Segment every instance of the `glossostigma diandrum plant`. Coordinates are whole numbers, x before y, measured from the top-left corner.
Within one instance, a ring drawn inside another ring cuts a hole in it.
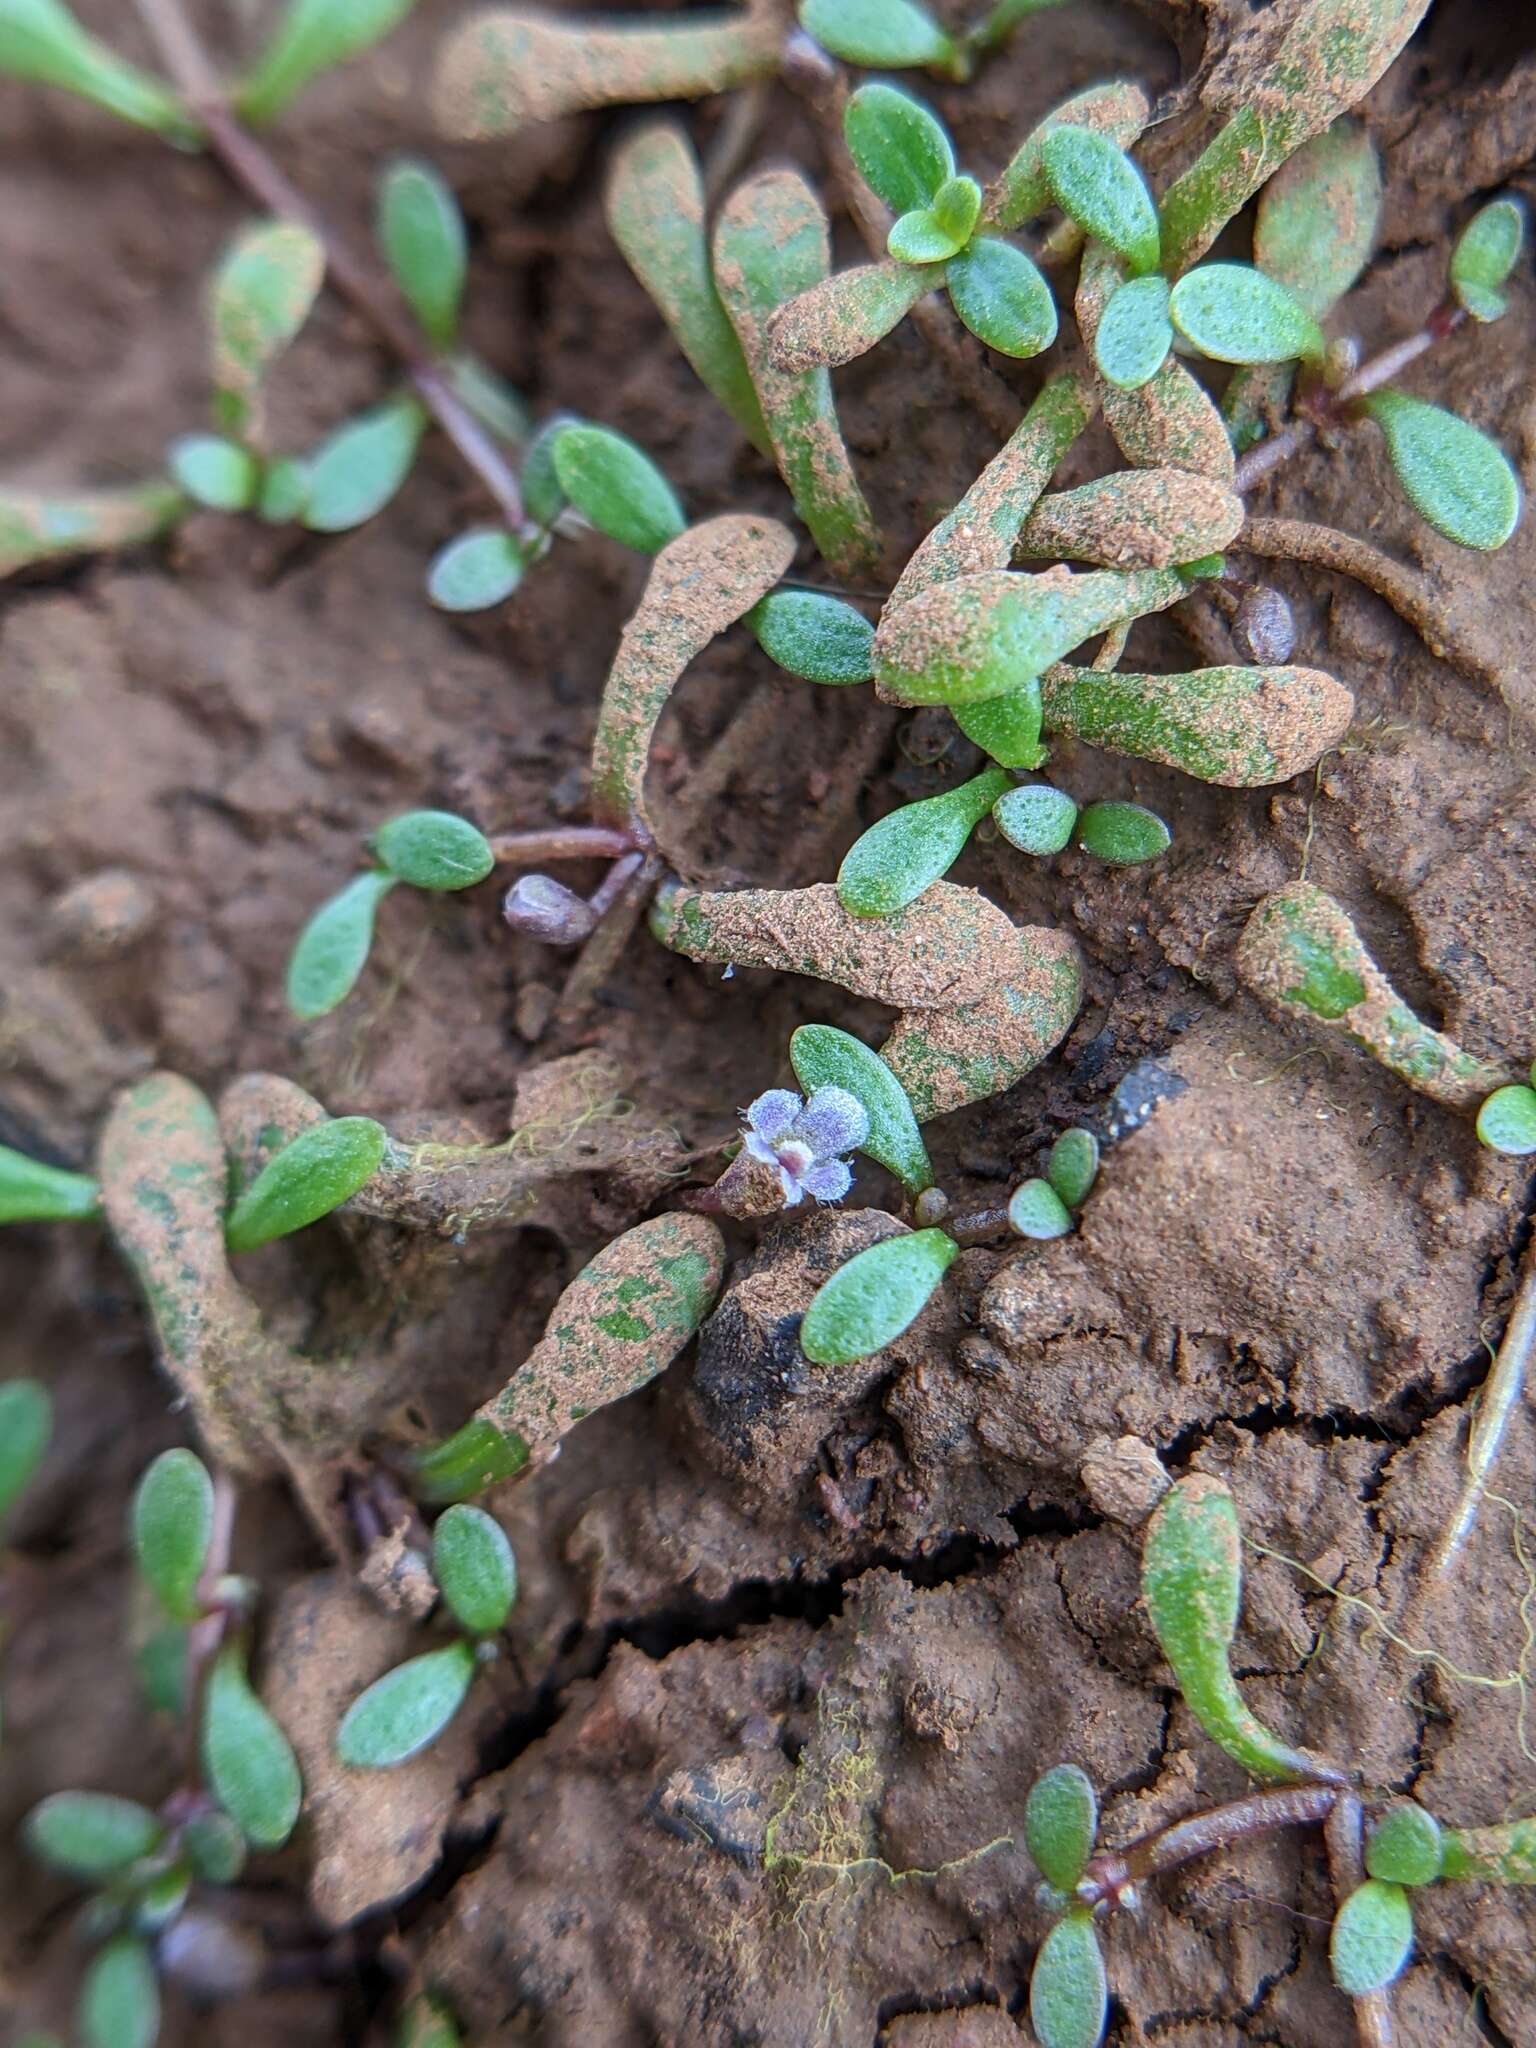
[[[467,920],[500,869],[505,927],[578,956],[553,1017],[572,1034],[632,940],[712,970],[756,969],[826,983],[861,1006],[859,1030],[802,1021],[693,1185],[669,1170],[573,1271],[523,1360],[445,1436],[401,1442],[389,1402],[350,1404],[358,1353],[263,1311],[257,1284],[324,1242],[424,1266],[523,1216],[542,1172],[515,1144],[441,1142],[326,1106],[285,1074],[238,1074],[215,1101],[183,1073],[143,1073],[113,1100],[89,1162],[0,1150],[0,1224],[74,1224],[106,1235],[141,1293],[160,1360],[200,1445],[157,1457],[133,1498],[145,1691],[185,1734],[184,1781],[153,1802],[71,1788],[42,1800],[25,1827],[34,1854],[88,1891],[79,2031],[88,2048],[151,2048],[164,1985],[211,1997],[262,1983],[268,1960],[208,1899],[298,1826],[304,1793],[292,1747],[253,1683],[256,1588],[230,1568],[237,1485],[282,1477],[331,1560],[361,1578],[388,1500],[433,1633],[340,1705],[325,1750],[347,1774],[403,1773],[444,1737],[520,1622],[518,1567],[492,1491],[581,1453],[580,1424],[672,1369],[713,1312],[742,1232],[849,1200],[871,1167],[886,1176],[877,1237],[822,1276],[788,1335],[814,1379],[865,1365],[960,1297],[947,1275],[972,1246],[1062,1262],[1114,1162],[1112,1130],[1059,1115],[993,1207],[965,1209],[940,1182],[930,1125],[1018,1086],[1060,1047],[1085,1005],[1085,964],[1068,925],[1079,880],[1111,872],[1126,904],[1177,872],[1186,827],[1094,780],[1087,749],[1223,791],[1270,790],[1315,771],[1355,722],[1353,682],[1300,659],[1288,605],[1240,565],[1278,555],[1360,577],[1438,651],[1450,640],[1405,571],[1353,536],[1255,513],[1267,479],[1300,452],[1378,435],[1406,502],[1438,541],[1485,555],[1516,531],[1522,492],[1506,452],[1435,390],[1432,351],[1501,317],[1525,242],[1522,202],[1495,192],[1460,221],[1443,288],[1386,347],[1364,354],[1350,300],[1377,247],[1384,177],[1360,104],[1418,29],[1427,0],[1299,0],[1255,34],[1243,90],[1171,180],[1148,142],[1161,113],[1137,79],[1095,81],[969,165],[925,91],[946,104],[1052,0],[936,10],[912,0],[750,0],[726,9],[583,19],[512,7],[471,14],[444,41],[429,100],[445,140],[483,144],[586,109],[647,108],[603,138],[602,219],[751,479],[741,498],[690,506],[642,441],[569,411],[533,412],[463,337],[473,232],[445,175],[415,156],[381,165],[366,260],[290,182],[267,130],[317,77],[391,35],[412,0],[289,0],[247,63],[217,71],[175,0],[143,0],[163,79],[124,61],[55,0],[0,0],[0,71],[79,96],[178,149],[205,152],[253,208],[207,283],[207,412],[136,486],[0,495],[0,574],[92,552],[150,547],[199,511],[325,538],[356,530],[394,503],[433,433],[458,457],[470,495],[424,554],[421,599],[452,615],[493,612],[585,549],[626,548],[634,604],[593,698],[586,782],[519,820],[422,807],[382,819],[349,874],[319,875],[287,960],[284,1027],[298,1072],[356,1016],[376,937],[417,890]],[[1096,2048],[1110,2005],[1097,1928],[1166,1872],[1255,1833],[1320,1828],[1335,1896],[1328,1968],[1367,2048],[1389,2041],[1391,1987],[1413,1948],[1415,1894],[1437,1883],[1536,1883],[1536,1822],[1463,1830],[1271,1730],[1250,1711],[1230,1662],[1241,1597],[1241,1530],[1226,1486],[1199,1472],[1176,1481],[1146,1527],[1141,1596],[1174,1687],[1203,1731],[1258,1789],[1119,1845],[1100,1843],[1097,1790],[1070,1762],[1035,1780],[1022,1825],[1054,1921],[1033,1963],[1029,2018],[1041,2048]],[[664,724],[703,656],[839,692],[877,729],[888,708],[935,723],[959,769],[939,791],[897,804],[862,790],[857,826],[800,887],[705,871],[666,793]],[[1375,1060],[1397,1086],[1463,1117],[1495,1161],[1536,1155],[1536,1068],[1478,1056],[1420,1018],[1373,961],[1347,905],[1309,881],[1268,878],[1231,951],[1234,978],[1283,1020]],[[904,560],[883,525],[864,438],[843,428],[837,377],[911,321],[959,406],[980,393],[995,452]],[[299,362],[326,289],[359,313],[391,365],[368,407],[301,448],[274,440],[270,389]],[[1536,1340],[1535,1263],[1488,1385],[1466,1493],[1437,1555],[1448,1566],[1475,1511]],[[0,1386],[0,1516],[21,1496],[49,1443],[48,1395],[26,1378]],[[783,82],[826,145],[828,186],[755,150],[767,91]],[[1145,621],[1208,626],[1211,605],[1231,608],[1230,658],[1154,668],[1131,637]],[[954,874],[978,839],[1042,920],[1027,924]],[[739,93],[702,157],[679,105]],[[430,1991],[411,2004],[404,2040],[458,2038]],[[867,261],[833,264],[839,208],[867,244]],[[548,870],[596,860],[606,871],[584,894]]]

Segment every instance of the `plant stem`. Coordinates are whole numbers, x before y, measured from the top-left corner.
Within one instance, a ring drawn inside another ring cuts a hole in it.
[[[177,0],[137,0],[138,9],[201,132],[207,149],[236,187],[270,213],[308,228],[323,245],[328,280],[371,325],[400,362],[424,407],[489,495],[510,532],[523,535],[528,529],[517,477],[453,387],[441,363],[431,354],[404,308],[336,236],[266,150],[236,119],[222,86]]]
[[[1115,1907],[1129,1890],[1194,1858],[1221,1849],[1246,1836],[1325,1821],[1344,1794],[1336,1786],[1313,1783],[1279,1788],[1194,1814],[1153,1831],[1118,1850],[1097,1855],[1089,1861],[1075,1895],[1082,1904]]]
[[[220,1468],[213,1473],[213,1508],[204,1567],[196,1592],[201,1612],[188,1630],[185,1657],[185,1785],[195,1793],[201,1786],[200,1741],[204,1691],[208,1672],[227,1632],[231,1611],[219,1588],[229,1570],[237,1496],[233,1480]]]
[[[1365,1879],[1361,1801],[1352,1791],[1340,1792],[1324,1823],[1325,1841],[1336,1904],[1341,1906]],[[1389,1991],[1385,1988],[1352,1999],[1360,2048],[1393,2048],[1394,2031]]]
[[[545,862],[596,858],[616,861],[635,849],[635,839],[621,829],[597,826],[567,826],[494,835],[489,842],[496,863],[536,866]]]

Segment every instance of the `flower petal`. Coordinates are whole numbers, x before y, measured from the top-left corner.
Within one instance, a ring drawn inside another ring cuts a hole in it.
[[[869,1135],[869,1119],[864,1107],[849,1090],[829,1085],[816,1090],[794,1123],[793,1134],[811,1145],[818,1159],[830,1159],[860,1146]]]
[[[760,1095],[749,1105],[744,1113],[747,1130],[770,1143],[787,1133],[802,1109],[802,1099],[796,1092],[785,1089],[772,1089]]]
[[[852,1173],[847,1164],[839,1160],[819,1162],[807,1170],[800,1178],[800,1186],[820,1203],[838,1202],[847,1194],[852,1182]]]

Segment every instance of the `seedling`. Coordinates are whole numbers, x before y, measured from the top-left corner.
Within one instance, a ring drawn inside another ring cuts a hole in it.
[[[206,1892],[238,1883],[249,1851],[278,1850],[289,1840],[300,1811],[303,1784],[290,1745],[247,1679],[245,1642],[254,1587],[227,1572],[235,1502],[227,1480],[216,1480],[190,1450],[170,1450],[149,1465],[133,1498],[130,1533],[139,1578],[156,1613],[172,1676],[162,1703],[186,1724],[191,1765],[187,1781],[155,1808],[116,1795],[80,1790],[56,1791],[31,1811],[23,1834],[36,1858],[90,1888],[81,1928],[95,1950],[82,1978],[77,2025],[84,2048],[151,2048],[159,2033],[162,1976],[200,1987],[194,1957],[210,1919],[201,1902]],[[263,1951],[254,1940],[231,1932],[220,1948],[229,1991],[252,1989],[264,1970]]]
[[[455,1504],[439,1517],[432,1534],[432,1571],[445,1609],[460,1632],[450,1644],[418,1655],[385,1673],[352,1702],[337,1731],[336,1746],[340,1761],[357,1769],[378,1769],[399,1766],[435,1743],[460,1709],[477,1671],[495,1656],[494,1639],[505,1626],[517,1594],[516,1566],[511,1547],[500,1525],[479,1508]]]

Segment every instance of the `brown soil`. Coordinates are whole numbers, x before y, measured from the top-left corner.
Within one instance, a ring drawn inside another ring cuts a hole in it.
[[[1174,826],[1172,855],[1144,872],[975,844],[954,879],[1082,947],[1088,993],[1065,1048],[1015,1088],[929,1127],[939,1180],[962,1207],[993,1205],[1070,1121],[1102,1131],[1107,1163],[1077,1236],[1046,1246],[963,1252],[937,1304],[865,1374],[810,1373],[792,1335],[816,1275],[887,1227],[877,1217],[787,1219],[751,1245],[703,1342],[653,1385],[585,1421],[554,1462],[497,1496],[523,1581],[506,1656],[445,1748],[364,1793],[328,1765],[324,1729],[342,1701],[418,1640],[337,1578],[284,1479],[243,1486],[235,1560],[263,1584],[265,1695],[304,1753],[312,1806],[291,1850],[258,1863],[236,1906],[273,1944],[273,1988],[206,2011],[168,2000],[169,2048],[385,2044],[407,1984],[437,1986],[476,2047],[988,2048],[1017,2039],[1042,1916],[1018,1834],[1030,1778],[1070,1758],[1105,1787],[1109,1840],[1242,1788],[1172,1695],[1136,1597],[1137,1528],[1165,1469],[1220,1473],[1266,1555],[1251,1559],[1237,1659],[1250,1703],[1275,1727],[1468,1824],[1536,1807],[1536,1745],[1517,1683],[1536,1545],[1518,1506],[1490,1503],[1428,1634],[1442,1665],[1400,1656],[1369,1620],[1401,1612],[1459,1483],[1466,1427],[1529,1225],[1531,1175],[1349,1047],[1283,1021],[1238,985],[1232,949],[1256,901],[1301,874],[1339,898],[1403,999],[1480,1058],[1536,1053],[1536,847],[1529,622],[1536,521],[1493,558],[1466,558],[1415,522],[1369,432],[1304,456],[1257,492],[1255,509],[1342,526],[1472,600],[1507,698],[1439,661],[1376,595],[1298,562],[1259,564],[1296,609],[1296,657],[1354,690],[1356,724],[1316,771],[1279,790],[1224,790],[1064,744],[1051,769],[1077,795],[1149,802]],[[564,960],[501,925],[494,885],[450,898],[395,891],[363,989],[329,1020],[296,1028],[280,1001],[287,947],[382,815],[421,802],[463,810],[491,832],[580,819],[597,697],[647,565],[606,541],[562,546],[501,615],[454,624],[422,601],[426,556],[481,509],[437,444],[391,512],[337,543],[200,517],[166,546],[7,584],[0,596],[0,1140],[82,1166],[118,1089],[167,1068],[214,1096],[240,1073],[268,1071],[398,1132],[503,1142],[538,1063],[597,1047],[644,1134],[669,1126],[710,1179],[740,1103],[788,1080],[789,1032],[811,1018],[883,1036],[889,1012],[797,974],[694,964],[638,933],[583,1024],[546,1031]],[[0,1763],[0,2038],[66,2022],[81,1966],[69,1891],[22,1860],[14,1825],[42,1793],[76,1784],[158,1799],[176,1782],[176,1736],[140,1703],[123,1518],[147,1458],[186,1435],[127,1269],[93,1228],[14,1228],[0,1242],[0,1373],[46,1377],[59,1404],[57,1441],[13,1528]],[[421,84],[459,5],[424,0],[404,33],[312,92],[278,137],[294,177],[361,237],[377,164],[401,147],[432,156],[460,192],[475,236],[470,339],[531,398],[625,430],[666,466],[693,516],[788,513],[774,474],[699,390],[602,225],[602,114],[470,148],[436,141]],[[213,172],[40,90],[1,89],[0,475],[30,488],[140,477],[204,411],[202,281],[246,211]],[[322,1226],[247,1263],[274,1342],[308,1352],[347,1332],[349,1387],[383,1441],[441,1435],[511,1378],[582,1260],[658,1205],[658,1173],[605,1142],[460,1241],[374,1214]],[[708,645],[662,719],[647,802],[705,888],[823,883],[864,824],[975,771],[964,741],[932,759],[933,719],[782,677],[737,629]],[[1115,2043],[1312,2048],[1349,2037],[1326,1973],[1322,1855],[1299,1838],[1199,1863],[1107,1929]],[[1536,184],[1536,58],[1519,9],[1441,4],[1365,107],[1386,171],[1384,239],[1352,307],[1367,347],[1408,332],[1436,297],[1451,235],[1480,195]],[[1082,4],[1041,16],[968,88],[926,86],[984,177],[1055,100],[1118,73],[1161,93],[1216,61],[1244,7]],[[842,422],[896,570],[996,451],[999,436],[953,399],[951,372],[910,320],[835,380]],[[1471,1889],[1427,1896],[1397,2005],[1400,2048],[1536,2041],[1536,1943],[1527,1901]],[[1457,334],[1405,380],[1493,431],[1530,474],[1536,300],[1525,268],[1499,326]],[[326,297],[274,393],[273,435],[296,446],[387,389],[390,368],[352,316]],[[1206,594],[1134,632],[1128,666],[1165,671],[1240,658]],[[751,160],[791,159],[837,203],[799,101],[768,95]],[[1496,1481],[1506,1504],[1533,1498],[1536,1441],[1522,1412]],[[1071,489],[1117,462],[1101,425],[1055,480]],[[731,112],[716,100],[685,114],[707,158]],[[95,0],[80,11],[132,48],[133,11]],[[1039,372],[990,360],[1023,408]],[[864,1167],[853,1203],[878,1210],[892,1190]],[[1187,162],[1175,120],[1152,149]],[[837,260],[863,260],[839,213]]]

